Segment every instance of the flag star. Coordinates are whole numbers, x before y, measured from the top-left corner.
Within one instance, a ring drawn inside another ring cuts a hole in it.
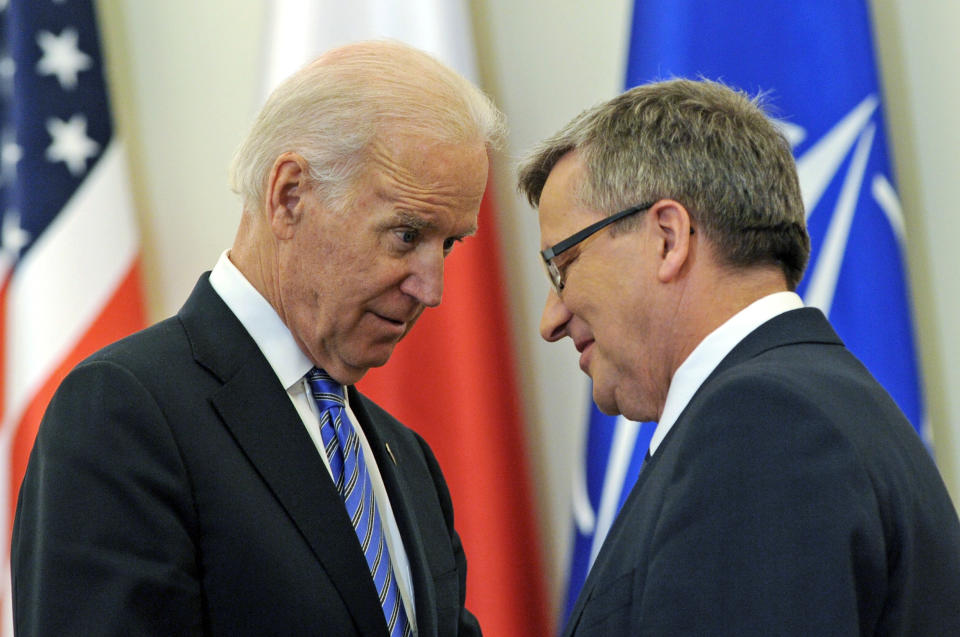
[[[14,140],[5,135],[0,150],[0,171],[3,181],[6,181],[15,174],[17,164],[23,156],[23,150]]]
[[[76,114],[67,122],[54,117],[47,120],[47,129],[52,139],[52,143],[46,150],[46,158],[51,162],[64,161],[73,176],[78,176],[85,172],[87,159],[94,157],[99,150],[99,144],[86,135],[87,120],[84,115]]]
[[[22,229],[20,223],[20,212],[14,209],[10,209],[3,215],[2,224],[2,228],[0,228],[0,251],[10,258],[14,259],[21,249],[29,243],[31,237],[30,233]]]
[[[72,28],[65,28],[59,36],[54,35],[48,31],[41,31],[37,36],[37,42],[43,51],[43,56],[37,64],[37,71],[43,75],[55,74],[63,89],[74,89],[78,83],[77,76],[79,72],[91,68],[92,60],[89,56],[78,49],[78,35],[76,30]]]
[[[10,55],[4,55],[0,60],[0,83],[5,91],[12,94],[12,84],[16,69],[15,61]]]

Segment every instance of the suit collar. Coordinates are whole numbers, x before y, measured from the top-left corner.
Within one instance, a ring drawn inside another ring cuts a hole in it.
[[[255,343],[249,336],[239,321],[213,289],[209,282],[209,272],[202,275],[182,308],[177,315],[187,335],[195,361],[216,376],[221,382],[236,374],[245,361],[259,353]],[[225,347],[223,343],[230,343],[230,347]]]
[[[341,595],[362,635],[384,635],[386,625],[372,579],[356,576],[369,570],[362,552],[356,542],[343,542],[342,538],[353,537],[354,530],[326,469],[289,398],[273,370],[241,324],[216,293],[204,274],[178,315],[187,334],[195,360],[221,381],[222,386],[209,397],[227,429],[297,527]]]
[[[677,418],[677,424],[683,421],[690,407],[717,376],[736,366],[776,348],[793,345],[818,343],[843,346],[843,343],[820,310],[815,308],[802,308],[783,313],[764,323],[738,343],[705,380]],[[676,426],[666,436],[661,444],[665,444],[672,436]]]
[[[301,379],[313,366],[311,360],[306,356],[273,306],[250,282],[230,260],[226,250],[220,257],[209,277],[209,282],[217,294],[240,322],[268,361],[283,386],[289,388]]]
[[[693,349],[672,376],[658,424],[650,442],[650,452],[654,453],[696,392],[727,355],[750,334],[772,319],[786,312],[803,307],[802,299],[794,292],[784,291],[766,295],[754,301],[730,317],[704,337]]]
[[[815,308],[803,308],[784,313],[768,321],[749,334],[726,356],[708,378],[707,382],[724,370],[777,347],[805,343],[817,343],[839,345],[843,343],[820,310]]]

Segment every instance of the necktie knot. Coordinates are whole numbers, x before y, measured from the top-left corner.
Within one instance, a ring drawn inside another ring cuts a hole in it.
[[[343,393],[343,386],[330,377],[324,370],[315,367],[307,373],[307,378],[310,385],[313,397],[322,408],[343,407],[345,403]]]

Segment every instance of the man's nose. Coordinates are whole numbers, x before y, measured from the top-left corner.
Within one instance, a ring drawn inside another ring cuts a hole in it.
[[[421,304],[428,307],[434,307],[439,305],[442,299],[444,270],[444,254],[442,249],[438,250],[425,250],[414,257],[411,271],[401,284],[401,290],[406,294],[413,297]]]
[[[546,299],[539,326],[541,337],[548,342],[554,342],[562,338],[567,335],[567,326],[572,315],[555,290],[551,289]]]

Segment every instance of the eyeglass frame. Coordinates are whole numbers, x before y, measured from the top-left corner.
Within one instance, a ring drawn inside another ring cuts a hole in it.
[[[565,288],[561,270],[554,262],[554,258],[585,240],[607,226],[626,217],[650,209],[657,201],[653,201],[628,208],[606,217],[584,228],[565,239],[539,252],[547,275],[554,289],[558,295]]]

